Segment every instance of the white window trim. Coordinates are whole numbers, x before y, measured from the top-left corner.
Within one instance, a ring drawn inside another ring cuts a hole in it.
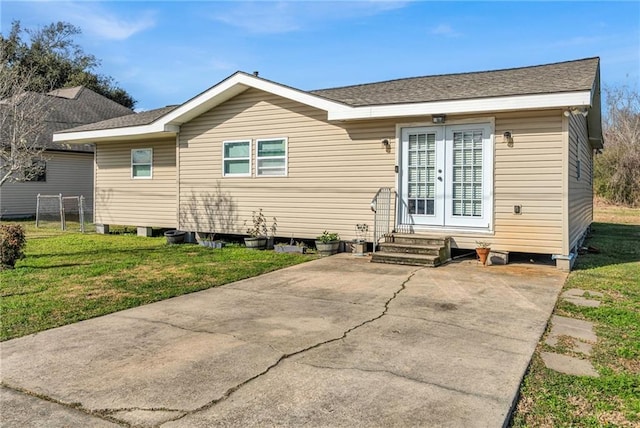
[[[131,165],[131,179],[140,180],[149,179],[153,179],[153,148],[136,148],[131,150],[131,157],[130,161]],[[141,151],[144,150],[149,150],[151,153],[151,162],[149,163],[150,169],[150,176],[134,176],[134,165],[147,165],[147,163],[142,163],[134,164],[133,156],[135,151]]]
[[[241,140],[231,140],[223,141],[222,148],[222,176],[226,178],[227,177],[251,177],[252,165],[252,139],[245,139]],[[249,156],[246,158],[225,158],[225,148],[226,144],[230,144],[233,143],[249,143]],[[233,173],[225,174],[225,161],[229,159],[248,159],[249,163],[249,172],[245,174]]]
[[[255,150],[256,161],[255,164],[255,177],[265,178],[284,177],[288,176],[288,137],[274,137],[272,138],[264,138],[256,139]],[[260,159],[281,159],[283,156],[268,156],[258,157],[258,151],[259,143],[263,141],[273,141],[275,140],[283,140],[285,145],[284,166],[284,174],[280,175],[263,175],[259,174],[258,164]]]

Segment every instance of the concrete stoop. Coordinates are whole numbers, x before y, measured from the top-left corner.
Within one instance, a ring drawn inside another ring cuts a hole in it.
[[[399,234],[395,233],[388,236],[384,243],[379,244],[379,250],[373,254],[371,261],[377,263],[384,263],[433,267],[437,267],[450,259],[450,237],[431,236],[418,234]]]
[[[588,358],[591,354],[592,347],[597,341],[597,337],[594,331],[593,323],[587,321],[554,315],[551,318],[551,329],[545,340],[546,345],[557,347],[563,337],[570,337],[569,346],[571,352],[584,355],[585,359],[551,352],[542,352],[541,356],[546,367],[559,372],[572,375],[600,377]],[[579,289],[571,289],[562,293],[561,298],[566,300],[578,306],[593,307],[598,307],[600,302],[590,297],[602,297],[602,293],[594,292],[589,292]]]

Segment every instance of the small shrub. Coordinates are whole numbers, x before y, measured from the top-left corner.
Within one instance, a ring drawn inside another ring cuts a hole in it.
[[[23,248],[26,242],[24,228],[20,225],[0,225],[0,270],[13,269],[17,260],[24,258]]]
[[[319,242],[326,243],[338,241],[340,240],[339,234],[337,233],[329,233],[329,232],[325,230],[322,234],[316,237],[316,240]]]
[[[271,231],[271,237],[275,236],[277,229],[277,221],[276,217],[273,217],[273,223],[269,228],[266,218],[263,213],[261,207],[258,212],[254,211],[253,210],[252,215],[251,226],[247,228],[246,233],[251,237],[267,237]],[[246,228],[247,222],[245,219],[244,224]]]

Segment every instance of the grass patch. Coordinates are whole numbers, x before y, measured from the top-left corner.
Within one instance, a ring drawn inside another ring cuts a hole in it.
[[[546,368],[540,357],[540,350],[571,354],[562,343],[553,349],[541,341],[535,353],[528,373],[521,387],[521,395],[512,422],[512,427],[640,427],[640,210],[605,206],[598,206],[595,218],[601,221],[593,224],[593,233],[587,244],[599,249],[601,254],[586,254],[579,257],[574,271],[569,276],[563,290],[574,288],[604,293],[599,308],[585,308],[560,300],[555,309],[555,314],[593,322],[598,339],[589,358],[601,377],[595,378],[565,375]]]
[[[129,308],[251,277],[310,260],[310,256],[295,254],[278,254],[272,251],[252,251],[239,246],[230,246],[217,250],[189,244],[171,246],[166,244],[164,237],[147,238],[130,235],[111,235],[83,234],[52,229],[36,229],[31,222],[25,223],[27,234],[26,258],[16,263],[16,269],[0,272],[0,312],[2,317],[0,340],[5,340]]]

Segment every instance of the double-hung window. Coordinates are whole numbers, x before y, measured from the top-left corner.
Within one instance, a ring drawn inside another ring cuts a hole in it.
[[[131,177],[135,179],[148,179],[152,178],[153,151],[150,147],[146,149],[131,149]]]
[[[251,140],[246,140],[244,141],[227,141],[223,142],[223,176],[251,176]]]
[[[272,138],[270,139],[260,139],[256,140],[256,176],[287,176],[287,138]]]

